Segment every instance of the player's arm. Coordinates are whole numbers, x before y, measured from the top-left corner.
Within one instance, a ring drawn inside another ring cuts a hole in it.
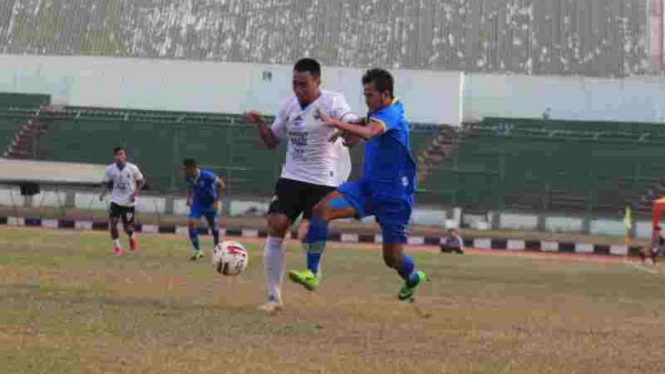
[[[223,179],[219,177],[216,177],[215,185],[217,191],[217,195],[213,203],[213,209],[217,210],[219,209],[219,205],[223,195],[225,186]]]
[[[350,148],[354,147],[363,141],[362,138],[356,135],[351,134],[347,132],[342,132],[342,137],[344,141],[344,145]],[[354,122],[349,122],[350,124],[354,124],[358,126],[365,126],[366,124],[365,118],[361,118]]]
[[[136,189],[134,193],[134,198],[138,197],[140,190],[142,190],[146,184],[146,179],[144,178],[141,179],[136,181]]]
[[[138,168],[136,168],[135,173],[135,178],[136,188],[133,195],[134,200],[138,197],[141,190],[142,190],[146,183],[146,179],[143,175]]]
[[[320,118],[325,123],[348,134],[360,137],[362,139],[367,140],[380,135],[386,132],[386,127],[384,123],[372,118],[364,127],[357,124],[352,124],[339,120],[334,119],[322,111],[319,111]]]
[[[187,191],[186,196],[186,204],[188,207],[192,205],[193,193],[192,189],[190,187]]]
[[[343,95],[338,95],[333,102],[333,111],[334,115],[330,115],[335,119],[343,121],[350,124],[356,124],[360,126],[365,126],[364,118],[358,118],[353,112],[348,103]],[[343,140],[343,145],[350,148],[355,146],[361,142],[360,137],[348,133],[339,129],[336,129],[328,141],[335,142],[340,136]]]
[[[279,144],[279,139],[273,132],[269,125],[265,121],[264,117],[257,111],[250,111],[245,113],[245,117],[246,121],[250,123],[255,125],[257,129],[262,140],[268,149],[275,149]]]
[[[101,190],[99,198],[100,201],[104,201],[103,200],[105,196],[108,191],[109,190],[113,188],[113,183],[111,179],[110,174],[107,169],[107,171],[103,180],[101,183]]]

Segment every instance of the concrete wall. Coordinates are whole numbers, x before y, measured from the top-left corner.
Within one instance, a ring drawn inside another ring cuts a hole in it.
[[[468,74],[465,79],[464,104],[465,117],[492,117],[541,118],[547,107],[551,108],[551,119],[562,120],[615,121],[638,122],[665,122],[665,77],[637,77],[620,80],[577,77],[517,76]]]
[[[54,101],[72,105],[150,109],[239,113],[250,108],[273,113],[281,99],[291,94],[291,66],[191,61],[114,59],[110,58],[0,55],[0,91],[51,94]],[[636,77],[619,80],[594,78],[472,74],[403,70],[395,70],[398,94],[405,102],[409,120],[421,122],[457,124],[461,118],[488,117],[540,118],[547,108],[551,108],[551,118],[571,120],[665,122],[665,77]],[[359,82],[363,70],[325,67],[323,79],[324,88],[344,92],[353,109],[363,114],[365,107]]]
[[[80,106],[87,106],[186,111],[241,113],[252,108],[273,114],[277,110],[280,100],[292,95],[291,84],[292,66],[210,62],[195,62],[168,60],[144,60],[80,57],[36,56],[22,56],[0,55],[0,91],[51,94],[54,102]],[[458,72],[439,72],[404,70],[395,70],[396,93],[406,103],[407,119],[417,122],[459,124],[462,118],[463,74]],[[363,115],[366,109],[362,95],[361,77],[365,70],[325,67],[322,79],[324,88],[345,93],[351,108]]]

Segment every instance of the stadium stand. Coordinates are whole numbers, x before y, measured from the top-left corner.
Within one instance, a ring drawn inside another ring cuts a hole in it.
[[[420,203],[462,207],[472,211],[501,210],[606,213],[617,213],[628,203],[640,208],[653,194],[665,189],[661,176],[665,174],[665,162],[658,163],[659,153],[665,143],[665,134],[657,124],[607,123],[496,118],[487,118],[480,122],[467,124],[461,130],[430,124],[412,124],[413,153],[419,164],[419,189],[417,198]],[[66,107],[64,111],[64,119],[56,124],[40,139],[37,159],[102,164],[110,162],[110,149],[117,145],[126,146],[132,157],[148,175],[151,189],[162,191],[175,191],[184,188],[179,165],[183,157],[195,157],[204,167],[212,169],[227,179],[230,196],[270,196],[284,157],[284,147],[276,153],[266,150],[251,126],[246,125],[238,115],[130,110],[99,108]],[[362,159],[362,147],[353,148],[354,177],[358,176]]]
[[[84,55],[137,58],[154,58],[288,64],[305,55],[320,59],[326,66],[365,67],[370,63],[392,68],[504,73],[621,77],[649,72],[647,0],[559,0],[545,1],[525,0],[461,1],[457,0],[389,1],[360,1],[334,0],[315,2],[291,0],[279,1],[207,1],[195,2],[176,0],[91,0],[84,2],[77,0],[46,1],[12,0],[0,2],[0,52],[11,54]],[[299,24],[300,32],[291,32],[294,24]]]
[[[0,156],[16,158],[21,157],[25,158],[29,155],[35,156],[32,152],[33,139],[40,136],[45,132],[46,128],[40,122],[31,120],[29,113],[37,111],[41,106],[50,104],[50,95],[6,93],[0,93],[0,148]]]
[[[508,207],[514,210],[576,212],[591,210],[595,213],[618,212],[627,204],[639,204],[640,196],[657,186],[665,169],[665,163],[659,163],[657,154],[665,142],[665,135],[657,125],[530,120],[488,118],[481,123],[465,127],[467,134],[463,145],[451,161],[452,166],[446,165],[429,170],[430,175],[421,185],[422,192],[440,196],[443,204],[488,210]]]

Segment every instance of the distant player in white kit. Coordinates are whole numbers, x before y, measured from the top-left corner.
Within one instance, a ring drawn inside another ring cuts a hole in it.
[[[138,250],[138,242],[135,236],[134,229],[135,205],[140,191],[145,184],[145,179],[138,167],[131,163],[126,162],[126,153],[123,148],[118,147],[113,150],[115,162],[107,167],[105,176],[103,182],[103,190],[100,196],[100,200],[103,200],[108,189],[112,190],[111,201],[109,209],[109,228],[114,247],[114,253],[118,256],[123,256],[123,251],[119,239],[119,234],[117,226],[121,218],[124,229],[129,238],[130,248],[132,252]]]
[[[246,113],[246,120],[257,127],[260,137],[269,149],[275,149],[281,140],[288,140],[287,157],[270,206],[267,220],[268,228],[268,236],[265,246],[265,266],[268,291],[268,302],[259,308],[269,312],[282,310],[281,287],[284,269],[284,260],[283,241],[289,228],[302,213],[304,221],[311,219],[313,207],[330,192],[347,180],[351,170],[350,156],[346,145],[355,139],[341,137],[333,141],[334,129],[321,123],[318,113],[319,109],[336,119],[353,122],[358,121],[358,117],[353,113],[342,94],[320,89],[321,65],[315,60],[306,58],[298,61],[294,66],[292,82],[294,95],[280,103],[279,109],[272,125],[268,125],[259,112],[253,111]]]

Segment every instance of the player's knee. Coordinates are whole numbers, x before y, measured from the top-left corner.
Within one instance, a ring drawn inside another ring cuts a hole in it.
[[[188,219],[187,226],[191,228],[196,227],[198,227],[198,222],[196,220],[190,219],[189,221]]]
[[[318,219],[320,220],[327,221],[331,220],[331,211],[328,207],[328,202],[325,200],[315,205],[312,212],[313,217]]]
[[[397,256],[393,253],[389,251],[384,251],[383,255],[384,261],[387,267],[395,269],[399,267],[399,257]]]
[[[287,231],[289,226],[289,222],[287,217],[283,215],[279,214],[272,214],[268,216],[268,232],[269,236],[274,237],[284,237]]]
[[[402,254],[401,245],[397,244],[389,243],[384,243],[383,252],[384,263],[385,263],[387,267],[397,269],[400,265]]]

